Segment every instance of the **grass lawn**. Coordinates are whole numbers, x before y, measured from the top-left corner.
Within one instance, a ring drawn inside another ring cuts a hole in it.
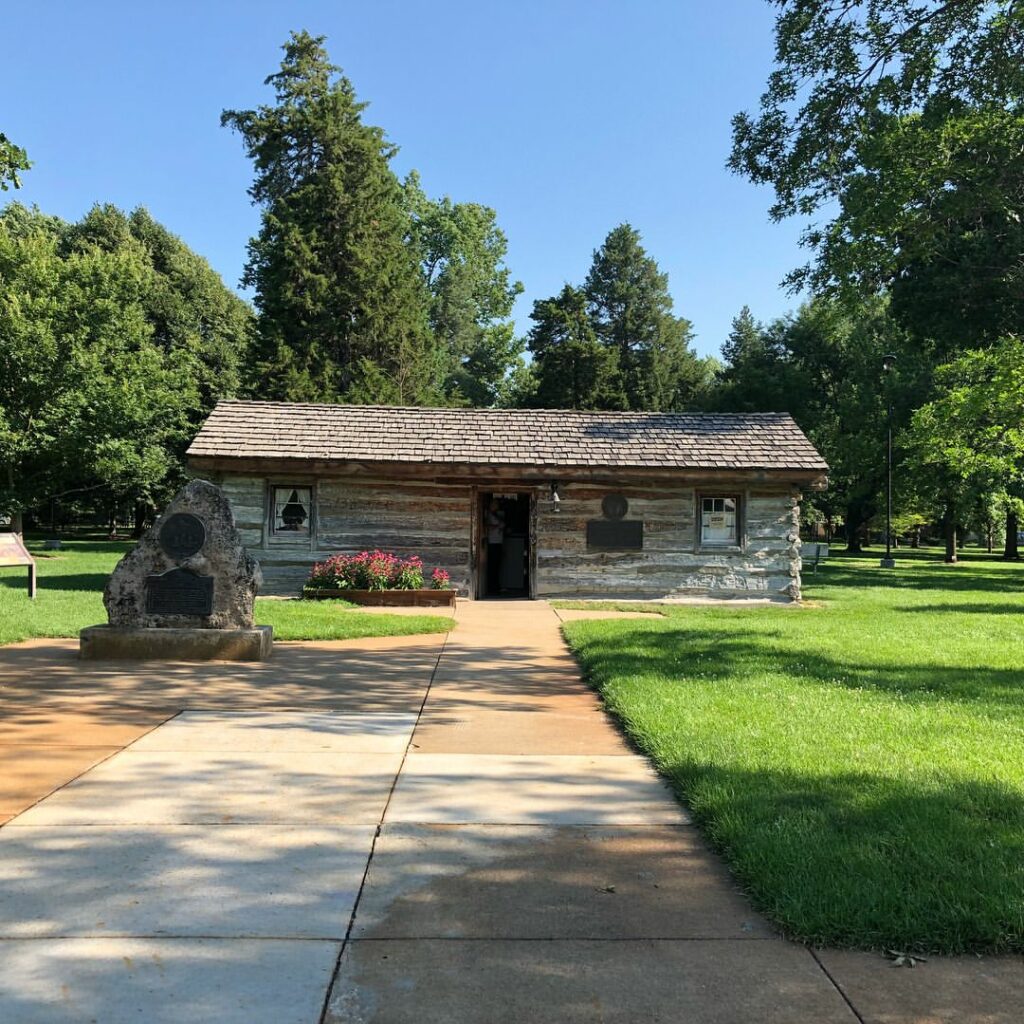
[[[407,635],[447,631],[451,627],[452,617],[426,614],[394,614],[367,612],[348,602],[331,600],[311,601],[289,601],[257,599],[257,620],[260,625],[273,625],[275,640],[318,640]]]
[[[0,645],[35,637],[76,637],[82,628],[107,621],[101,594],[111,570],[131,545],[126,542],[90,541],[67,541],[60,552],[43,551],[41,544],[29,541],[27,546],[37,561],[39,583],[36,601],[27,598],[27,568],[0,568]],[[347,639],[360,637],[402,635],[447,631],[452,621],[447,617],[432,615],[394,615],[362,612],[348,603],[331,601],[309,602],[257,599],[256,622],[273,626],[276,640],[322,639]]]
[[[810,608],[670,607],[664,620],[582,620],[564,625],[565,633],[592,682],[640,748],[652,756],[758,906],[794,938],[829,945],[940,951],[1024,951],[1024,566],[975,553],[956,566],[944,566],[935,551],[898,560],[896,572],[878,569],[878,555],[837,557],[803,580]]]
[[[665,607],[661,605],[643,601],[567,600],[551,600],[550,605],[556,609],[575,610],[589,610],[639,612],[663,615],[667,614]]]

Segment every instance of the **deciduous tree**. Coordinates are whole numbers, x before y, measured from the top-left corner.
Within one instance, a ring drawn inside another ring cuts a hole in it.
[[[897,427],[906,422],[926,363],[906,341],[905,334],[888,315],[888,303],[880,299],[865,300],[852,309],[835,299],[820,297],[766,326],[759,326],[741,312],[725,345],[730,357],[709,400],[710,407],[722,411],[783,411],[792,414],[830,464],[830,489],[812,500],[827,521],[844,520],[850,550],[860,550],[865,529],[879,509],[878,501],[884,485],[887,406],[892,401]],[[888,353],[899,354],[897,378],[882,379],[882,357]]]
[[[513,305],[524,286],[513,280],[506,264],[507,240],[493,209],[474,203],[453,203],[448,196],[433,202],[425,194],[415,171],[406,178],[403,187],[410,218],[410,242],[420,264],[430,297],[430,324],[444,364],[441,388],[447,400],[486,407],[498,402],[509,375],[523,350],[523,341],[516,337],[511,317]]]
[[[1016,558],[1019,500],[1024,491],[1024,343],[1018,337],[1007,337],[986,350],[968,351],[937,371],[938,396],[915,411],[906,442],[916,456],[918,487],[942,505],[948,530],[972,511],[981,495],[1004,494],[1003,505],[1008,514],[1005,557]],[[955,560],[955,538],[947,534],[947,560]]]
[[[891,289],[893,314],[941,363],[959,348],[981,345],[1019,326],[1024,312],[1024,232],[1020,212],[1024,194],[1024,8],[1014,0],[774,0],[780,11],[776,24],[776,63],[757,113],[736,115],[730,167],[754,181],[774,187],[773,218],[825,213],[826,219],[810,225],[803,236],[815,259],[789,276],[791,285],[869,294]]]
[[[1024,195],[1024,10],[1018,0],[773,0],[779,12],[776,24],[776,62],[757,112],[736,115],[730,167],[754,181],[774,187],[773,218],[814,217],[803,235],[813,260],[789,276],[789,284],[840,294],[852,305],[866,296],[888,293],[891,311],[925,368],[914,377],[915,405],[941,396],[942,384],[932,379],[931,369],[966,350],[987,346],[1006,333],[1019,331],[1024,320],[1024,236],[1020,213]],[[962,502],[960,477],[935,473],[932,480],[946,479],[952,489],[942,507],[952,510]]]
[[[0,506],[15,515],[59,499],[94,497],[98,506],[133,502],[141,514],[161,500],[182,480],[184,450],[216,398],[233,393],[251,317],[247,307],[222,284],[208,265],[140,209],[129,217],[112,207],[97,207],[75,226],[15,204],[0,213]]]
[[[14,143],[4,134],[0,131],[0,190],[7,191],[9,187],[20,188],[20,181],[19,172],[29,169],[31,165],[28,159],[26,151]]]

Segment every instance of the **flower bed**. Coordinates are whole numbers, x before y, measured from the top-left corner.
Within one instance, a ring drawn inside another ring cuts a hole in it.
[[[439,567],[432,571],[430,588],[424,588],[424,572],[422,560],[417,556],[403,558],[380,550],[352,555],[337,554],[313,566],[302,596],[312,599],[340,598],[364,605],[454,605],[456,593],[451,587],[449,574]]]
[[[304,599],[319,600],[343,600],[366,606],[429,606],[433,607],[442,606],[450,607],[455,605],[457,594],[455,590],[412,589],[392,590],[355,590],[317,589],[305,587],[302,595]]]

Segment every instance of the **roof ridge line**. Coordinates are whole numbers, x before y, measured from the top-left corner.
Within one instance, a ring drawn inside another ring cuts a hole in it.
[[[769,410],[765,411],[717,411],[695,410],[675,411],[653,410],[583,410],[567,408],[546,408],[542,407],[518,408],[461,406],[425,406],[342,403],[294,402],[262,399],[223,398],[218,400],[215,408],[226,405],[246,405],[269,406],[295,409],[299,408],[333,410],[337,409],[379,411],[460,413],[474,415],[485,414],[518,414],[571,415],[587,417],[654,417],[739,418],[752,417],[756,418],[779,417],[794,418],[788,411]]]

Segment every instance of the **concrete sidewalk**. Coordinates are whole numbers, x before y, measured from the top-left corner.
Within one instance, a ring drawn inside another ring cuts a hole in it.
[[[378,837],[329,1004],[327,1020],[337,1024],[374,1021],[461,1024],[677,1021],[851,1022],[857,1019],[809,951],[775,938],[769,926],[750,909],[667,789],[609,722],[564,645],[554,611],[540,602],[481,602],[461,605]]]
[[[278,645],[272,663],[172,664],[79,663],[68,644],[34,642],[0,650],[0,763],[36,765],[34,772],[0,776],[0,797],[16,816],[0,830],[0,1021],[24,1024],[216,1021],[220,1024],[312,1024],[319,1021],[377,832],[443,644],[442,636],[336,643]]]
[[[17,766],[26,752],[40,770],[29,784],[8,782],[18,814],[0,830],[0,1020],[27,1024],[216,1021],[220,1024],[432,1024],[644,1024],[650,1022],[809,1024],[1011,1024],[1024,1004],[1024,962],[1019,958],[936,958],[913,970],[894,970],[879,956],[810,950],[783,940],[751,908],[673,797],[605,716],[564,645],[555,613],[541,602],[461,602],[450,636],[278,646],[272,662],[252,665],[81,665],[67,644],[36,642],[0,650],[0,757]]]

